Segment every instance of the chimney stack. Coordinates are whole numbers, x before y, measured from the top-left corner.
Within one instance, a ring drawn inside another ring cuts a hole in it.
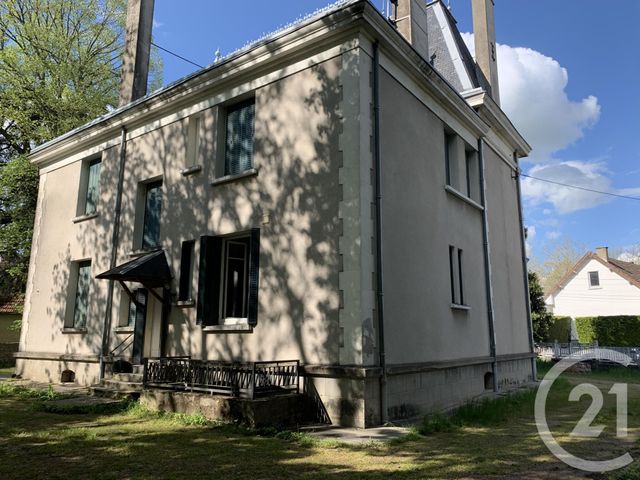
[[[149,65],[154,5],[154,0],[128,0],[125,36],[125,48],[121,76],[119,105],[122,106],[146,95]]]
[[[425,0],[392,0],[393,8],[392,18],[399,32],[413,47],[424,59],[428,61],[429,57],[427,26],[427,13]]]
[[[497,52],[494,17],[494,0],[472,0],[472,7],[475,49],[476,62],[481,71],[489,83],[490,90],[489,94],[498,105],[500,104],[497,62]]]
[[[601,259],[608,263],[609,260],[608,251],[608,247],[597,247],[596,250],[596,255]]]

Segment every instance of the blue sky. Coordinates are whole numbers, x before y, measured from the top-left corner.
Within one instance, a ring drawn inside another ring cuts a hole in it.
[[[640,2],[636,0],[605,2],[598,0],[497,0],[496,5],[496,26],[503,107],[534,148],[530,160],[521,164],[525,172],[542,178],[640,197],[640,120],[640,95],[636,87],[640,78],[640,30],[636,27],[640,12]],[[155,0],[154,42],[203,65],[211,63],[218,48],[224,55],[300,16],[328,4],[327,0],[228,1],[194,0],[182,2]],[[525,220],[530,232],[530,255],[541,258],[558,243],[568,238],[590,249],[602,245],[621,247],[640,243],[640,202],[591,194],[530,180],[524,180]],[[162,52],[164,64],[164,82],[168,83],[194,71],[195,67]],[[451,0],[452,11],[462,32],[472,31],[470,0]]]

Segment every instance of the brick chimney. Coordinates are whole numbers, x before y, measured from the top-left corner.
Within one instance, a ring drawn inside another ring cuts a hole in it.
[[[498,105],[500,104],[497,62],[497,52],[494,17],[494,0],[472,0],[472,9],[476,63],[489,83],[490,90],[489,94]]]
[[[429,57],[427,26],[427,13],[425,0],[392,0],[393,8],[392,18],[399,32],[414,48],[424,59],[428,61]]]
[[[125,48],[121,76],[119,106],[125,105],[146,95],[149,65],[154,5],[154,0],[129,0],[127,10]]]
[[[596,250],[596,255],[607,263],[609,261],[608,248],[608,247],[597,247]]]

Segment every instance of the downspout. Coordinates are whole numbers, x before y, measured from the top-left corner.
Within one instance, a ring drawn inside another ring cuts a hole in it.
[[[490,354],[492,361],[493,389],[495,393],[498,391],[498,369],[496,347],[496,340],[492,280],[488,226],[488,220],[486,196],[486,188],[485,165],[483,151],[484,140],[478,139],[478,148],[479,166],[481,186],[481,203],[483,207],[482,214],[483,245],[487,309],[489,330]]]
[[[373,127],[374,147],[375,191],[375,211],[376,263],[376,307],[378,319],[378,339],[379,365],[381,370],[379,390],[380,396],[380,403],[381,421],[384,425],[388,420],[387,378],[385,348],[384,319],[383,274],[383,247],[381,221],[381,164],[380,141],[380,107],[379,84],[379,44],[377,40],[373,43],[373,97],[374,123]]]
[[[127,132],[125,127],[121,128],[121,141],[119,157],[118,176],[118,180],[116,194],[116,202],[114,212],[114,220],[112,238],[112,249],[109,269],[115,268],[117,260],[117,249],[119,237],[120,221],[124,175],[124,171],[126,155],[126,138]],[[104,359],[109,350],[110,340],[111,322],[114,286],[114,280],[109,280],[102,342],[100,360],[100,380],[104,379],[105,369],[105,364]]]
[[[518,158],[516,153],[514,151],[513,158],[516,168],[516,172],[515,177],[517,192],[518,209],[520,228],[520,236],[522,257],[523,275],[525,294],[525,300],[527,319],[527,324],[529,336],[530,352],[532,355],[535,351],[535,346],[533,336],[532,320],[528,279],[528,271],[525,240],[523,214],[521,197],[520,176],[520,170],[518,166]],[[537,373],[536,358],[534,355],[531,359],[532,377],[533,381],[537,381]]]

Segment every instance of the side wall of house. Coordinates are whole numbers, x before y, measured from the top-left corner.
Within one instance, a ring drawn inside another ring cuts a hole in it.
[[[612,271],[600,262],[592,259],[586,263],[560,291],[554,296],[552,310],[554,315],[575,317],[590,316],[629,315],[640,315],[640,289],[633,285],[627,280]],[[590,287],[589,280],[589,272],[598,272],[600,287]]]

